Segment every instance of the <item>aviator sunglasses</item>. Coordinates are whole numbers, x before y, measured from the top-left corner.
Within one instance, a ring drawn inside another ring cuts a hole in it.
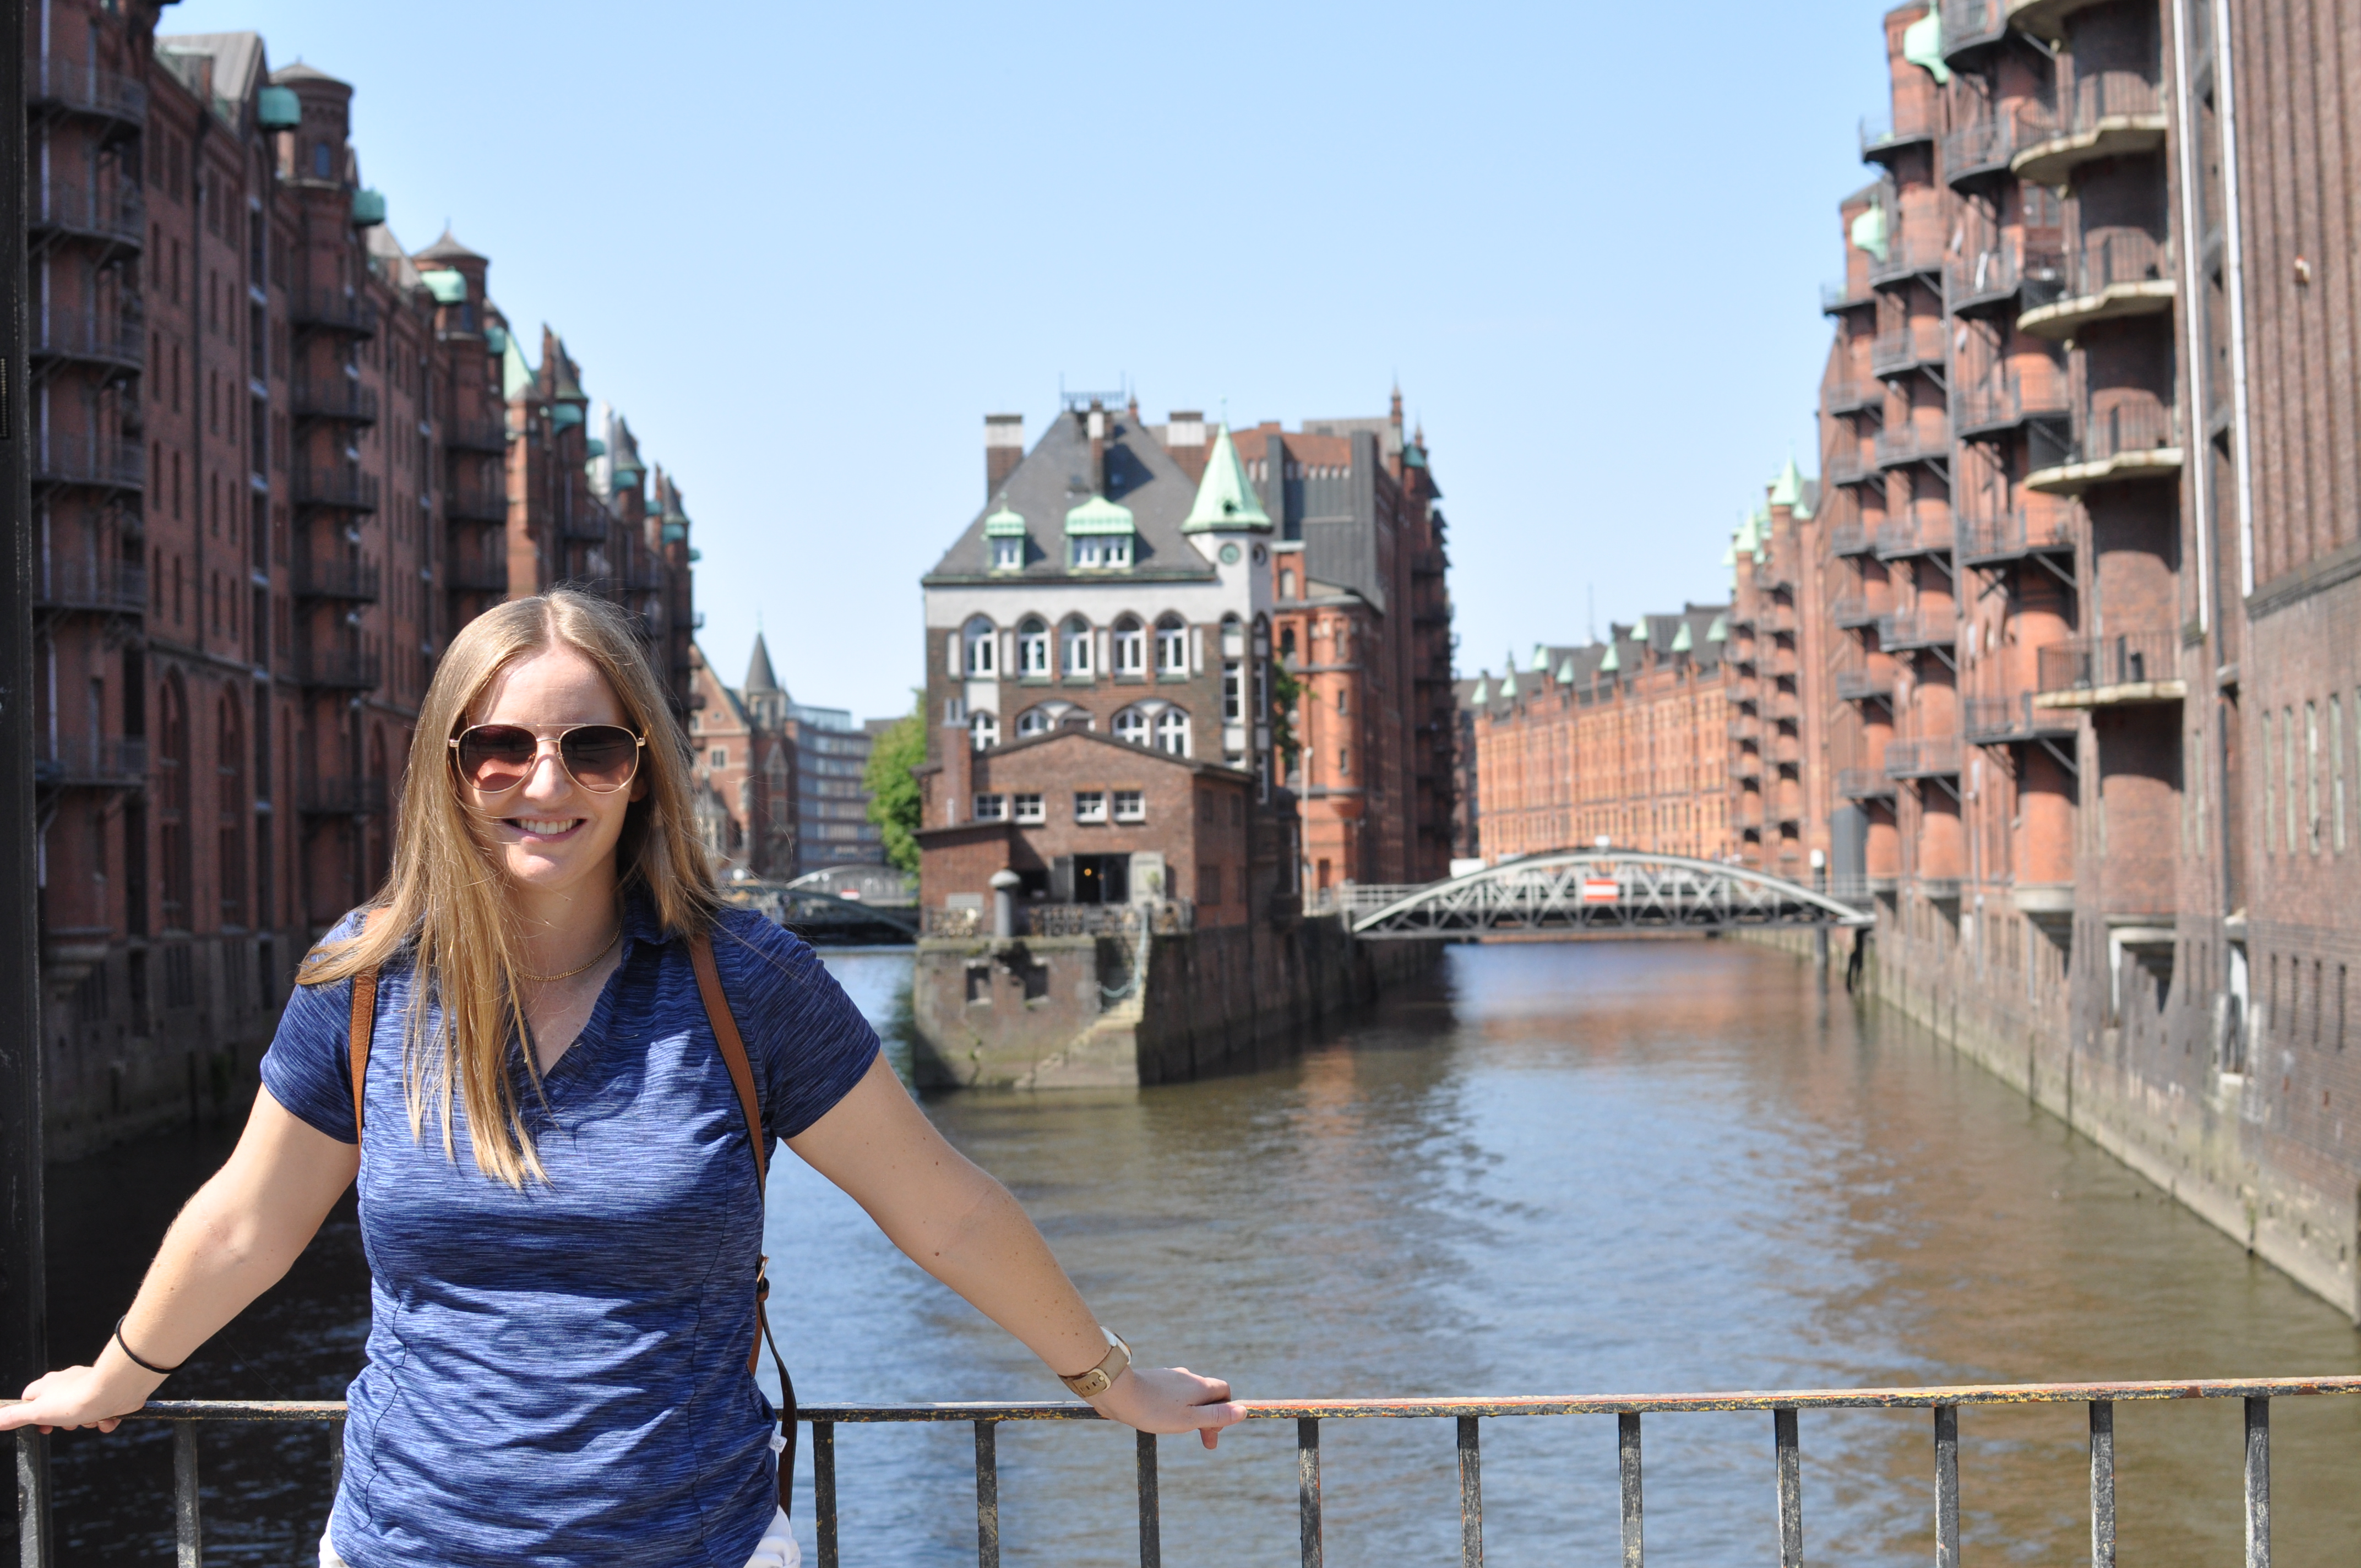
[[[467,728],[448,742],[461,776],[472,788],[492,795],[518,787],[531,774],[541,751],[541,740],[530,728],[508,724],[480,724]],[[583,724],[566,729],[554,739],[561,765],[574,783],[593,793],[611,793],[626,787],[634,778],[645,740],[631,729],[613,724]]]

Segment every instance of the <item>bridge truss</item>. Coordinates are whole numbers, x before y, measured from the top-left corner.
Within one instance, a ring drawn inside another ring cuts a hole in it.
[[[1355,887],[1333,901],[1358,937],[1373,939],[1429,939],[1491,935],[1535,935],[1677,929],[1706,931],[1743,927],[1867,927],[1874,922],[1871,911],[1767,872],[1683,856],[1597,849],[1532,854],[1455,879],[1419,886]]]

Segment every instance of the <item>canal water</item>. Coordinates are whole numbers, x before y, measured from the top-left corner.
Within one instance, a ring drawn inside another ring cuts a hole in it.
[[[2361,1372],[2354,1327],[1958,1055],[1783,955],[1727,941],[1455,947],[1433,980],[1250,1072],[1149,1091],[929,1100],[938,1124],[1025,1200],[1093,1305],[1148,1357],[1228,1376],[1242,1397],[1575,1393]],[[772,1177],[774,1314],[806,1400],[1041,1399],[1063,1393],[1025,1353],[892,1250],[850,1201],[788,1157]],[[54,1345],[79,1356],[97,1347],[173,1207],[227,1146],[221,1130],[171,1136],[50,1173]],[[2116,1407],[2121,1560],[2147,1566],[2239,1561],[2241,1413],[2233,1401]],[[1487,1562],[1503,1565],[1615,1561],[1618,1515],[1612,1417],[1492,1419],[1482,1427]],[[1932,1442],[1927,1411],[1802,1415],[1805,1550],[1813,1563],[1899,1563],[1932,1556]],[[1960,1413],[1966,1554],[1976,1562],[2088,1562],[2085,1410],[2066,1405]],[[1769,1415],[1653,1416],[1645,1425],[1647,1544],[1659,1564],[1761,1563],[1777,1550]],[[179,1396],[335,1397],[364,1342],[366,1286],[348,1202],[291,1277],[173,1382]],[[1341,1565],[1455,1563],[1459,1532],[1453,1422],[1325,1422],[1326,1560]],[[838,1470],[847,1565],[973,1563],[972,1438],[957,1426],[839,1428]],[[1137,1563],[1129,1435],[1094,1423],[1003,1427],[999,1507],[1007,1563]],[[1162,1442],[1164,1562],[1179,1566],[1298,1562],[1293,1422],[1255,1422],[1205,1453],[1190,1439]],[[305,1431],[204,1439],[209,1562],[302,1562],[324,1514],[325,1440]],[[57,1511],[66,1564],[169,1559],[170,1442],[155,1425],[59,1439]],[[2351,1563],[2361,1531],[2361,1398],[2278,1400],[2272,1450],[2278,1563]],[[907,954],[845,953],[830,966],[906,1055]],[[808,1485],[796,1508],[809,1552]]]

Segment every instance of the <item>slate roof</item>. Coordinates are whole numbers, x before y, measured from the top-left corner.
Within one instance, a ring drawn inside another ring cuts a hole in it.
[[[1105,444],[1106,497],[1132,511],[1137,534],[1130,571],[1069,573],[1063,524],[1067,512],[1090,499],[1090,443],[1084,413],[1071,410],[1057,416],[1000,490],[979,508],[958,539],[921,582],[927,586],[987,581],[1213,580],[1217,573],[1180,532],[1194,501],[1197,486],[1165,450],[1148,425],[1121,410],[1109,410]],[[1028,543],[1026,565],[1017,572],[989,571],[983,519],[1003,505],[1025,518]]]
[[[156,37],[153,47],[159,60],[194,93],[198,89],[197,74],[187,57],[205,56],[213,60],[211,105],[218,115],[235,125],[241,106],[250,98],[258,82],[264,60],[264,40],[257,31],[225,32]],[[283,71],[272,74],[273,82],[287,73]]]
[[[488,259],[459,242],[451,229],[447,227],[434,244],[417,254],[416,259],[445,261],[479,261]]]
[[[1115,748],[1130,760],[1180,767],[1194,773],[1252,783],[1255,775],[1245,771],[1199,758],[1178,755],[1121,740],[1106,733],[1075,728],[1060,728],[1003,743],[977,753],[979,757],[994,761],[1036,747],[1071,742]],[[935,762],[912,770],[914,773],[940,773],[943,764]],[[968,828],[977,824],[963,822],[956,826]]]
[[[768,693],[782,690],[777,682],[763,632],[758,631],[753,643],[747,674],[741,687],[747,693]]]

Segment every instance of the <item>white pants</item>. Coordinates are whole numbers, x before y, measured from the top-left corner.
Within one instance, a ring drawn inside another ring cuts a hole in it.
[[[748,1563],[747,1568],[801,1568],[800,1549],[792,1534],[788,1519],[784,1511],[774,1511],[774,1517]],[[349,1568],[324,1532],[319,1547],[319,1568]]]

